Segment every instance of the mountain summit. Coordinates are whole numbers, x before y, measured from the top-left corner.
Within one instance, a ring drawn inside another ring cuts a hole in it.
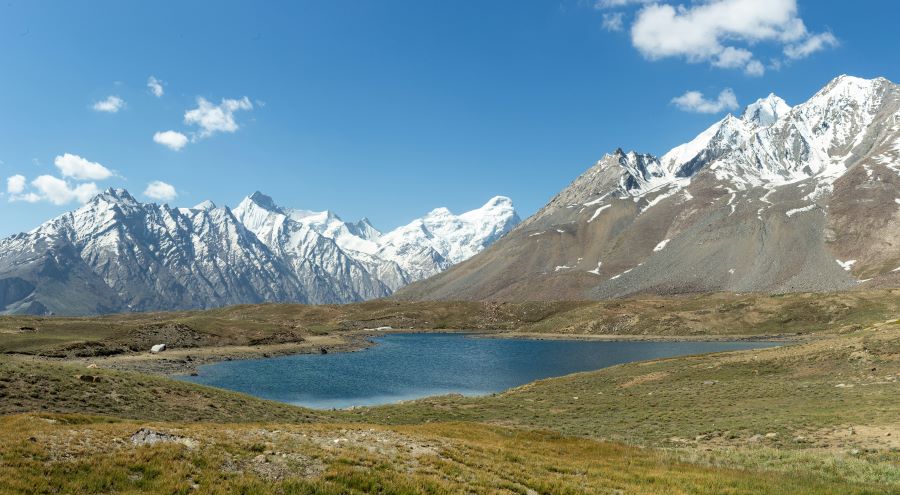
[[[692,139],[660,157],[618,150],[603,157],[531,218],[482,253],[434,277],[401,290],[397,297],[435,299],[491,299],[510,300],[603,298],[645,293],[665,294],[710,291],[749,292],[828,291],[867,285],[896,285],[900,280],[900,87],[883,78],[869,80],[840,75],[804,103],[791,107],[775,94],[755,101],[738,117],[729,114]]]
[[[270,302],[343,303],[386,296],[404,285],[439,272],[477,253],[520,222],[510,200],[493,198],[486,206],[457,216],[442,208],[384,235],[365,219],[349,224],[333,213],[296,210],[279,206],[271,197],[256,191],[233,209],[205,201],[191,208],[177,208],[151,203],[140,203],[124,189],[108,189],[74,211],[59,216],[32,231],[0,240],[0,313],[77,314],[205,308],[232,304]]]

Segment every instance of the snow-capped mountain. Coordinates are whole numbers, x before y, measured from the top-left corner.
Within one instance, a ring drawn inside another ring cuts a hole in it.
[[[900,280],[900,87],[884,78],[866,79],[840,75],[805,102],[792,107],[774,93],[753,103],[739,116],[727,115],[694,138],[659,157],[619,150],[605,156],[538,212],[492,247],[437,276],[401,290],[397,297],[496,299],[614,297],[644,292],[669,293],[702,291],[769,292],[834,290],[876,284],[896,285]]]
[[[508,198],[495,197],[483,207],[457,216],[442,208],[390,233],[382,234],[365,219],[354,223],[345,222],[333,213],[295,210],[278,206],[272,199],[258,192],[244,199],[234,210],[205,201],[189,209],[136,201],[126,190],[109,189],[76,210],[53,219],[30,232],[0,240],[0,313],[75,314],[203,308],[242,303],[275,302],[343,303],[387,296],[403,285],[435,273],[482,250],[520,222]]]

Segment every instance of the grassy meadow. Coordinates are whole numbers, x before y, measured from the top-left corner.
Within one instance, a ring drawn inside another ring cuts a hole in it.
[[[5,318],[0,319],[0,493],[329,493],[656,494],[811,494],[898,493],[900,487],[900,325],[896,290],[825,295],[681,297],[583,303],[486,304],[468,303],[406,305],[383,301],[345,307],[245,306],[204,312],[89,318]],[[337,411],[310,410],[142,373],[86,365],[82,353],[101,349],[136,355],[145,352],[129,349],[163,333],[186,336],[191,349],[219,349],[318,337],[385,325],[421,329],[467,328],[487,330],[502,335],[695,335],[698,328],[709,328],[709,335],[802,335],[801,340],[776,348],[700,355],[641,362],[539,381],[486,397],[441,396],[385,406]]]

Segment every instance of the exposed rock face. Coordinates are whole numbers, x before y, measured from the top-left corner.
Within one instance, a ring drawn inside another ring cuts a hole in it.
[[[533,216],[484,252],[436,276],[401,290],[396,297],[434,299],[493,299],[502,300],[608,298],[641,293],[665,294],[706,291],[762,292],[827,291],[867,285],[897,285],[900,280],[900,87],[884,78],[868,80],[841,75],[806,102],[792,108],[774,94],[749,106],[740,118],[729,115],[687,143],[659,157],[620,150],[605,156]]]
[[[246,198],[233,210],[206,201],[190,209],[139,202],[124,190],[109,189],[76,210],[49,221],[32,231],[0,240],[0,313],[77,314],[205,308],[234,304],[272,302],[343,303],[386,296],[408,283],[434,274],[482,250],[520,222],[508,198],[494,198],[483,207],[458,216],[442,208],[392,232],[382,235],[366,220],[349,224],[330,212],[310,212],[279,207],[272,199],[258,192]]]

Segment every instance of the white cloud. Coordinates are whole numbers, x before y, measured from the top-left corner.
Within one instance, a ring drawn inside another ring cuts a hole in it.
[[[20,197],[14,197],[13,200],[21,200],[31,202],[35,202],[41,200],[46,200],[56,205],[62,205],[75,200],[82,203],[86,202],[100,192],[95,183],[82,183],[72,188],[65,180],[49,175],[42,175],[33,180],[31,184],[37,191],[37,193],[29,193]]]
[[[177,197],[177,193],[173,185],[160,181],[151,181],[148,185],[143,194],[152,199],[166,201],[171,200]]]
[[[621,31],[624,26],[624,14],[620,12],[614,13],[604,13],[602,17],[602,24],[603,28],[609,31]]]
[[[10,202],[23,201],[23,202],[34,203],[41,201],[43,198],[39,195],[33,192],[28,193],[24,194],[11,195],[9,199]]]
[[[7,192],[10,194],[20,194],[24,191],[26,184],[26,179],[24,176],[17,174],[7,178]]]
[[[642,4],[651,3],[657,0],[597,0],[594,4],[594,8],[599,9],[622,7],[634,4]]]
[[[813,35],[801,42],[789,45],[784,48],[784,52],[787,57],[791,59],[800,59],[805,58],[814,53],[830,47],[836,47],[839,43],[837,39],[831,32],[824,32],[819,34]]]
[[[92,108],[96,111],[111,113],[115,113],[125,107],[125,101],[121,98],[112,94],[105,99],[94,103]]]
[[[101,180],[106,179],[112,176],[114,173],[99,163],[93,162],[73,154],[65,153],[64,155],[55,157],[54,163],[61,172],[64,177],[70,177],[79,180]]]
[[[187,111],[184,116],[184,122],[189,125],[197,125],[200,129],[197,137],[204,138],[219,132],[235,132],[239,127],[234,117],[234,112],[242,110],[252,110],[253,106],[249,98],[245,97],[238,99],[223,99],[220,105],[215,105],[203,98],[198,96],[197,103],[197,108]]]
[[[798,14],[796,0],[709,0],[676,6],[655,2],[640,9],[631,28],[632,43],[647,59],[654,60],[670,57],[680,57],[692,63],[707,62],[714,66],[724,68],[742,68],[748,75],[759,76],[765,72],[764,66],[749,49],[734,45],[739,42],[751,46],[760,42],[772,42],[784,46],[785,54],[792,58],[800,58],[838,42],[829,32],[811,36]],[[600,3],[609,6],[635,2],[613,0]]]
[[[707,99],[704,94],[698,91],[689,91],[678,97],[674,98],[670,101],[683,111],[699,113],[718,113],[724,110],[734,110],[738,108],[738,104],[737,99],[734,93],[730,88],[725,88],[718,96],[715,100]]]
[[[748,75],[752,76],[757,77],[764,75],[766,69],[764,65],[760,61],[756,60],[750,60],[744,68],[744,72]]]
[[[753,54],[748,49],[729,47],[724,48],[720,53],[718,53],[712,63],[715,67],[730,68],[738,68],[746,66],[746,64],[752,60]]]
[[[154,142],[165,146],[173,150],[178,151],[187,145],[189,139],[183,134],[176,131],[168,130],[170,131],[156,132],[153,137]]]
[[[711,63],[713,66],[723,68],[742,68],[747,75],[756,76],[762,76],[765,72],[765,67],[760,61],[753,58],[753,54],[748,49],[729,47],[724,48],[715,58]]]
[[[159,98],[163,96],[164,92],[163,81],[160,80],[153,76],[149,76],[147,83],[147,86],[153,95]]]

